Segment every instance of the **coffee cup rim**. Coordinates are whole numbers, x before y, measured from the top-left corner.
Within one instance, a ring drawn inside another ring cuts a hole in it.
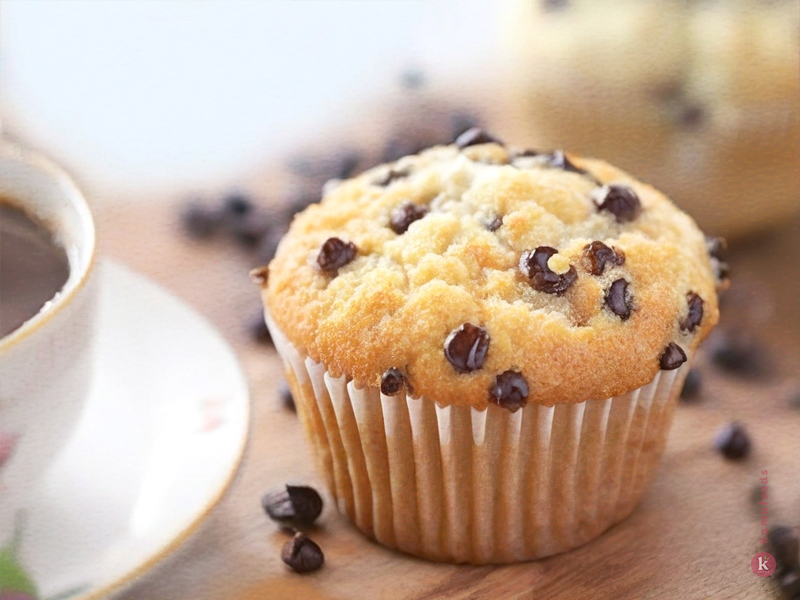
[[[72,177],[57,163],[40,152],[29,149],[7,140],[0,140],[0,159],[21,160],[41,171],[57,183],[77,213],[84,227],[83,243],[88,253],[88,259],[75,277],[71,275],[47,310],[41,310],[19,327],[0,339],[0,353],[24,340],[39,330],[73,301],[84,287],[95,267],[97,250],[96,230],[94,220],[84,192]],[[70,265],[71,271],[74,265]]]

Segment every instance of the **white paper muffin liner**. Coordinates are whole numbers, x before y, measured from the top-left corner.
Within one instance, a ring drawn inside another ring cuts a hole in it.
[[[336,377],[292,345],[267,314],[266,318],[275,346],[282,358],[300,418],[339,511],[347,515],[362,532],[386,546],[437,561],[482,564],[516,562],[549,556],[584,544],[633,512],[664,449],[676,399],[689,367],[689,361],[675,371],[660,371],[651,383],[629,393],[612,398],[551,406],[529,405],[515,412],[492,405],[482,411],[462,406],[440,406],[430,399],[382,395],[378,387],[358,387],[344,376]]]

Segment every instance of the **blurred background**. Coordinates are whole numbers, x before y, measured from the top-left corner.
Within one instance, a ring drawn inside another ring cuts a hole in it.
[[[696,219],[707,234],[727,236],[733,283],[722,299],[723,321],[696,364],[703,379],[677,414],[666,463],[646,511],[626,540],[626,573],[649,573],[638,589],[644,598],[652,575],[665,590],[695,576],[694,563],[708,559],[718,586],[729,585],[730,598],[757,589],[748,570],[723,562],[719,548],[736,548],[749,558],[755,531],[747,498],[755,481],[749,471],[724,470],[711,442],[716,428],[736,418],[753,433],[757,459],[779,478],[775,521],[796,526],[800,509],[796,420],[800,397],[800,0],[577,0],[189,1],[0,0],[0,119],[4,134],[51,154],[80,180],[94,205],[103,255],[133,267],[188,301],[219,328],[244,364],[254,401],[253,436],[240,478],[209,524],[165,572],[133,589],[126,599],[239,597],[207,586],[215,576],[232,585],[254,584],[252,598],[261,597],[267,575],[285,581],[277,559],[268,565],[252,547],[268,547],[256,501],[271,475],[283,477],[290,467],[271,456],[270,434],[299,433],[294,420],[275,400],[281,370],[265,332],[258,295],[247,277],[248,270],[269,261],[294,212],[319,199],[323,184],[438,143],[448,143],[470,126],[479,125],[511,144],[545,150],[557,148],[602,158],[663,190]],[[553,559],[551,571],[514,571],[530,589],[575,579],[568,556]],[[587,589],[615,590],[615,574],[599,563],[585,572]],[[324,533],[326,543],[362,544],[334,521]],[[335,597],[353,597],[346,582],[330,580]],[[645,562],[657,546],[670,568]],[[676,591],[671,597],[703,597],[701,581],[690,596]],[[657,523],[650,536],[638,534],[643,523]],[[300,472],[312,473],[309,459],[299,458]],[[428,583],[444,576],[431,565]]]
[[[99,201],[117,195],[152,196],[267,179],[273,195],[281,195],[273,183],[298,156],[314,161],[356,149],[361,160],[353,172],[432,143],[450,142],[453,131],[477,121],[512,143],[543,148],[560,147],[605,159],[664,189],[711,233],[738,237],[770,227],[795,213],[800,203],[800,98],[798,76],[800,8],[796,0],[687,1],[503,0],[342,2],[338,1],[196,2],[2,0],[0,16],[0,112],[6,131],[48,151],[73,169]],[[316,179],[337,175],[336,167],[317,168]]]

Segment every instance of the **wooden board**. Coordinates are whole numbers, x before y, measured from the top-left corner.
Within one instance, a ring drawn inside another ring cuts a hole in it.
[[[286,535],[265,517],[260,506],[261,494],[286,482],[304,482],[320,486],[296,416],[281,407],[275,390],[283,375],[275,351],[252,343],[245,324],[259,312],[258,293],[246,277],[251,264],[246,254],[225,243],[200,244],[183,239],[176,230],[176,204],[139,202],[100,204],[98,215],[102,251],[153,278],[204,313],[234,345],[249,375],[253,402],[253,433],[241,471],[226,497],[193,537],[122,596],[127,600],[182,599],[298,600],[359,598],[399,600],[531,598],[546,599],[762,599],[778,597],[771,581],[754,576],[749,561],[760,548],[760,518],[750,497],[763,469],[769,471],[769,524],[800,524],[800,410],[788,406],[800,368],[800,222],[737,250],[733,257],[735,280],[726,308],[728,323],[754,328],[767,347],[771,376],[759,379],[742,379],[719,373],[703,355],[698,361],[704,377],[702,397],[696,404],[679,406],[662,466],[640,506],[631,517],[581,549],[540,561],[503,567],[476,567],[435,564],[386,550],[362,537],[328,502],[313,537],[325,551],[326,567],[313,575],[300,576],[288,571],[278,557]],[[733,418],[745,423],[755,442],[752,456],[741,464],[724,460],[712,449],[716,429]]]

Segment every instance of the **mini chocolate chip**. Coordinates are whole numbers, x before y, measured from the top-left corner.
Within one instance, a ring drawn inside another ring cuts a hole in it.
[[[499,216],[495,216],[486,224],[487,230],[494,232],[502,226],[503,222],[503,218]]]
[[[451,133],[449,140],[455,139],[459,135],[469,129],[476,127],[480,127],[480,120],[476,115],[461,111],[456,111],[449,116],[450,129]]]
[[[513,158],[535,157],[539,156],[543,153],[541,151],[533,149],[522,149],[524,150],[517,151],[513,153]]]
[[[388,172],[383,175],[375,180],[372,184],[379,186],[384,187],[395,181],[406,177],[411,173],[407,170],[398,170],[391,168]]]
[[[800,539],[795,528],[784,526],[774,526],[769,529],[767,536],[768,551],[772,554],[776,561],[776,569],[784,572],[791,571],[797,571],[800,567]]]
[[[718,451],[722,453],[725,458],[732,460],[738,460],[746,458],[749,454],[751,449],[751,441],[743,426],[739,423],[733,422],[724,427],[717,435],[715,441],[715,446]]]
[[[588,172],[572,163],[563,151],[564,150],[556,149],[548,156],[548,165],[554,168],[562,169],[562,170],[587,176]]]
[[[470,146],[489,143],[503,144],[500,140],[490,135],[480,128],[476,127],[472,127],[459,135],[456,139],[455,144],[458,148],[463,149]]]
[[[499,406],[514,412],[526,405],[529,390],[527,382],[521,373],[511,370],[507,370],[496,377],[490,389],[490,399]]]
[[[296,407],[295,403],[290,387],[286,381],[282,381],[279,386],[279,397],[284,408],[292,412],[296,412]]]
[[[224,211],[230,215],[241,217],[249,213],[253,210],[253,204],[249,197],[239,192],[232,192],[223,199]]]
[[[723,259],[723,254],[727,249],[727,243],[725,239],[721,237],[705,236],[706,247],[708,252],[711,257],[719,259]]]
[[[321,247],[317,257],[317,262],[321,270],[327,273],[335,273],[342,267],[353,261],[357,253],[357,247],[351,242],[346,242],[336,237],[331,237],[326,240]]]
[[[209,208],[197,202],[191,202],[185,206],[181,213],[181,223],[184,230],[189,236],[198,239],[207,239],[217,232],[222,224],[222,219],[219,211]]]
[[[697,399],[702,385],[702,377],[700,371],[696,369],[691,369],[688,373],[686,377],[679,397],[683,400],[690,401]]]
[[[469,373],[482,368],[489,348],[490,337],[484,329],[469,323],[465,323],[450,333],[445,342],[444,349],[445,356],[452,366],[460,373]]]
[[[320,495],[314,488],[307,486],[294,486],[286,484],[285,490],[266,494],[261,498],[262,506],[271,519],[282,524],[306,527],[311,526],[323,510],[323,501]]]
[[[716,277],[719,282],[724,282],[730,278],[730,269],[728,263],[724,261],[724,253],[727,248],[727,243],[725,239],[720,237],[705,236],[706,245]]]
[[[594,241],[583,248],[583,253],[586,258],[587,269],[591,274],[599,276],[603,274],[607,264],[614,266],[619,266],[624,264],[625,258],[624,253],[608,246],[600,241]]]
[[[615,184],[603,186],[603,187],[596,191],[594,199],[597,206],[598,210],[610,212],[615,218],[617,222],[624,223],[632,221],[637,217],[641,210],[641,204],[637,194],[633,189],[625,185]]]
[[[633,307],[632,297],[628,292],[628,283],[625,279],[621,278],[614,281],[606,292],[604,299],[605,304],[610,310],[624,321],[628,319],[632,313]]]
[[[272,339],[263,315],[260,311],[251,321],[250,330],[251,335],[254,341],[260,344],[272,344]]]
[[[659,360],[660,368],[663,370],[672,370],[676,369],[686,362],[687,358],[683,349],[675,343],[670,342],[662,353]]]
[[[398,369],[393,367],[386,370],[382,375],[380,389],[382,394],[389,396],[394,396],[399,394],[406,388],[408,384],[406,376]]]
[[[281,558],[285,564],[298,573],[305,573],[315,571],[322,567],[324,563],[324,555],[319,545],[302,532],[296,532],[293,537],[284,544],[281,554]]]
[[[566,273],[558,274],[551,270],[548,264],[548,260],[559,251],[554,248],[543,245],[533,250],[525,251],[521,256],[519,266],[520,270],[528,279],[532,287],[538,291],[561,296],[570,288],[577,278],[576,268],[572,264]]]
[[[429,212],[429,208],[423,205],[419,205],[411,202],[406,202],[391,211],[389,225],[392,230],[399,235],[405,233],[412,223],[422,218]]]
[[[714,365],[727,372],[747,377],[757,377],[765,374],[766,366],[761,355],[761,349],[752,335],[747,331],[728,329],[716,331],[709,341],[711,359]]]
[[[704,311],[703,307],[704,303],[701,297],[694,292],[689,292],[687,295],[688,310],[686,318],[680,323],[680,330],[685,331],[694,332],[702,320]]]

